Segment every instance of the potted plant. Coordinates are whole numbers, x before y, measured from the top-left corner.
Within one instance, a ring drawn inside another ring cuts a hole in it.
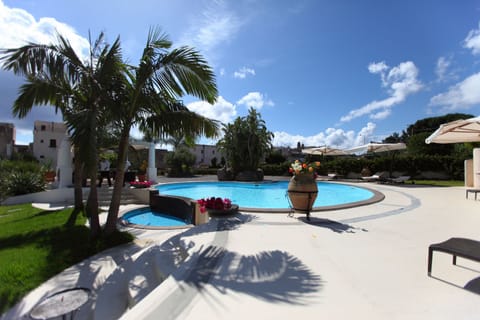
[[[137,172],[137,175],[138,181],[143,182],[147,181],[146,180],[146,172],[148,164],[146,160],[143,160]]]
[[[44,173],[44,177],[46,182],[53,182],[55,181],[56,173],[53,169],[52,166],[52,160],[48,159],[47,160],[43,162],[42,169],[42,170]]]

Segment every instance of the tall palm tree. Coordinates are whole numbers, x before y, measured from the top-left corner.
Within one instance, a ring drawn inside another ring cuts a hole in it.
[[[98,202],[96,185],[98,152],[97,147],[97,128],[106,124],[108,120],[104,111],[111,108],[116,97],[114,88],[123,80],[122,73],[124,67],[121,54],[119,37],[111,47],[104,42],[104,36],[102,32],[94,43],[90,45],[90,53],[87,61],[83,61],[76,53],[67,39],[58,34],[56,44],[47,45],[30,43],[20,48],[1,50],[0,54],[4,69],[13,71],[15,74],[24,75],[27,79],[14,103],[13,110],[14,115],[21,118],[26,116],[35,105],[51,105],[61,111],[75,147],[75,209],[81,209],[84,203],[81,194],[81,173],[84,169],[92,182],[86,208],[90,221],[92,234],[96,236],[100,231],[98,215]]]
[[[208,119],[198,116],[175,103],[179,97],[188,94],[213,103],[218,95],[214,73],[202,56],[194,49],[187,47],[182,47],[170,50],[172,43],[158,28],[152,28],[149,32],[146,44],[138,66],[131,66],[126,74],[123,91],[118,93],[118,106],[122,109],[111,115],[121,130],[117,171],[124,172],[130,130],[132,125],[151,122],[153,130],[157,133],[189,132],[214,136],[218,133],[218,124]],[[119,210],[123,179],[116,179],[105,228],[107,235],[115,230]]]

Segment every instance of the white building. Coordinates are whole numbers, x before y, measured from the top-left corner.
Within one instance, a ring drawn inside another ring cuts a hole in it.
[[[40,162],[45,163],[50,163],[52,168],[55,170],[57,163],[57,152],[62,142],[65,137],[66,131],[66,127],[64,123],[59,123],[44,121],[40,121],[36,120],[34,124],[33,139],[33,154]]]
[[[198,144],[196,145],[190,149],[192,153],[196,156],[196,161],[195,165],[199,167],[204,166],[211,166],[213,157],[217,159],[216,160],[217,165],[220,165],[223,156],[218,150],[216,145],[208,145]]]

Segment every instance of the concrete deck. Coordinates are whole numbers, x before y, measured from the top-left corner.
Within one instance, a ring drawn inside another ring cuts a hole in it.
[[[480,264],[459,258],[456,266],[452,265],[451,256],[439,252],[434,255],[432,277],[427,277],[427,251],[429,245],[454,237],[464,237],[480,240],[480,201],[465,198],[465,187],[446,188],[362,183],[385,194],[384,201],[371,205],[334,211],[312,213],[310,223],[300,213],[291,218],[286,214],[242,212],[233,218],[214,218],[207,224],[186,230],[163,231],[131,230],[138,236],[135,244],[113,249],[66,270],[29,294],[1,319],[18,319],[26,316],[31,308],[48,295],[69,287],[86,287],[92,290],[91,302],[77,312],[74,319],[225,319],[349,319],[478,319],[480,312]]]

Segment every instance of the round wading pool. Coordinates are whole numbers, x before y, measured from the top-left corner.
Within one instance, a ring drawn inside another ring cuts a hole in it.
[[[182,228],[186,228],[191,226],[190,222],[168,214],[152,211],[150,207],[144,207],[129,211],[121,217],[121,224],[134,227],[145,228],[153,228],[151,227],[160,228],[171,229]]]

